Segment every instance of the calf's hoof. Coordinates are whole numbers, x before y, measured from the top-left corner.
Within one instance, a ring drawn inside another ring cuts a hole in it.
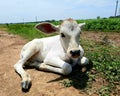
[[[21,83],[22,91],[24,92],[28,92],[31,87],[32,84],[31,81],[25,81]]]

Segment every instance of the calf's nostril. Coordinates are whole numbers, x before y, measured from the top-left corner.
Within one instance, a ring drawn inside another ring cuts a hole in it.
[[[80,50],[77,50],[76,53],[80,55]]]
[[[80,50],[72,50],[71,49],[70,54],[71,54],[73,55],[71,56],[80,55]]]

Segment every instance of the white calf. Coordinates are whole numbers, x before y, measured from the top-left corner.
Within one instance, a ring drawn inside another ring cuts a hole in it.
[[[45,23],[41,23],[37,25],[36,26],[37,29],[47,34],[55,32],[59,32],[59,35],[45,38],[39,39],[35,39],[26,44],[23,48],[21,52],[20,59],[15,65],[14,67],[16,71],[22,78],[22,89],[24,90],[28,90],[31,84],[31,80],[30,76],[23,68],[23,66],[28,65],[36,68],[40,70],[42,70],[54,72],[59,73],[64,75],[68,75],[72,70],[72,66],[76,65],[77,64],[86,64],[88,63],[88,59],[85,57],[83,57],[84,51],[80,45],[79,44],[80,35],[82,26],[85,25],[84,23],[78,24],[77,23],[75,20],[71,19],[67,19],[62,22],[61,25],[57,26],[51,24],[46,22]]]

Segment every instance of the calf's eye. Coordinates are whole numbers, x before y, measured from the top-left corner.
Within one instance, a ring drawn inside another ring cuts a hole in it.
[[[66,36],[62,33],[61,32],[61,37],[65,37]]]

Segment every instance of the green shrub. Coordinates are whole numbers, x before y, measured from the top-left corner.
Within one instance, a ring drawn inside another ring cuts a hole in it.
[[[82,22],[86,22],[86,24],[84,28],[85,31],[100,31],[111,32],[115,31],[113,32],[120,32],[120,18],[112,18],[108,19],[96,19],[82,20],[78,20],[78,23]]]

